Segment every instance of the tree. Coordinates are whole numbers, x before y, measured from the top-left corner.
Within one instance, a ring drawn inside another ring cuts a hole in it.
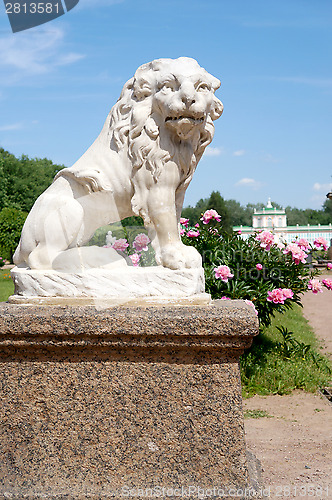
[[[3,160],[0,155],[0,207],[2,207],[6,206],[8,202],[7,191],[7,186],[8,182],[7,177],[5,173],[4,160]]]
[[[187,207],[182,210],[182,217],[189,219],[189,224],[190,226],[194,226],[194,224],[198,223],[202,213],[207,209],[208,198],[204,198],[206,199],[200,199],[197,203],[195,207],[190,207],[192,206]]]
[[[221,224],[223,231],[230,233],[232,232],[232,227],[231,218],[227,209],[224,198],[221,196],[219,191],[213,191],[211,194],[209,199],[207,203],[206,209],[215,209],[221,217]]]
[[[242,225],[247,226],[252,226],[252,219],[253,209],[249,207],[244,207],[236,200],[231,199],[229,200],[225,200],[225,204],[231,219],[232,226],[238,226]]]
[[[322,208],[325,215],[327,215],[328,219],[329,222],[327,223],[332,223],[332,200],[330,199],[326,199],[326,200],[324,203]]]
[[[23,211],[30,211],[34,203],[38,197],[52,182],[54,177],[59,170],[63,168],[63,165],[55,165],[51,160],[38,158],[32,159],[25,155],[18,158],[1,148],[0,149],[0,210],[5,207],[9,207],[16,208]]]
[[[316,225],[320,224],[322,225],[326,225],[332,222],[332,218],[329,213],[328,204],[326,208],[324,203],[322,210],[307,209],[303,209],[293,208],[289,206],[286,207],[287,223],[290,226],[298,224],[304,226],[309,224],[312,225]]]
[[[24,212],[15,208],[3,208],[0,212],[0,245],[1,249],[11,261],[15,250],[19,242],[21,233],[27,215],[28,214]]]

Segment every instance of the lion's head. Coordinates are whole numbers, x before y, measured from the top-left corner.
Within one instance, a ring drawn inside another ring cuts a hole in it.
[[[148,225],[149,216],[144,205],[144,196],[142,192],[142,182],[137,181],[138,174],[143,169],[150,174],[151,182],[157,182],[165,163],[171,160],[175,162],[179,168],[181,180],[178,189],[186,188],[206,147],[212,140],[214,132],[213,122],[222,114],[223,105],[214,94],[220,85],[219,80],[210,74],[191,58],[182,57],[178,59],[158,59],[139,67],[134,76],[124,86],[119,99],[109,114],[101,135],[107,142],[107,146],[117,153],[123,152],[128,155],[132,167],[130,179],[134,190],[132,201],[132,208],[135,214],[142,216]],[[91,192],[112,190],[107,172],[102,169],[92,167],[89,161],[83,168],[79,160],[73,167],[61,170],[54,179],[63,176],[73,178]]]
[[[220,87],[220,81],[205,70],[193,59],[182,57],[178,59],[159,59],[143,65],[138,68],[133,78],[126,83],[118,101],[111,111],[109,126],[109,139],[111,147],[119,151],[127,148],[135,172],[143,166],[150,171],[155,181],[166,161],[175,160],[182,172],[182,183],[189,184],[196,166],[206,147],[212,140],[214,132],[213,120],[217,119],[223,111],[223,105],[213,93]],[[132,205],[136,213],[141,212],[137,198]]]

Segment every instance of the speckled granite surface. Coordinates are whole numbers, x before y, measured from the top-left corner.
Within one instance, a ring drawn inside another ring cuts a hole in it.
[[[239,301],[215,301],[212,306],[127,307],[117,307],[99,311],[91,307],[47,307],[0,305],[0,353],[1,357],[0,454],[0,498],[11,498],[156,498],[158,492],[165,488],[163,498],[179,498],[179,492],[192,494],[189,498],[199,498],[197,487],[202,492],[212,488],[236,488],[248,486],[238,357],[257,332],[257,321],[250,307]],[[217,494],[205,498],[222,498]]]

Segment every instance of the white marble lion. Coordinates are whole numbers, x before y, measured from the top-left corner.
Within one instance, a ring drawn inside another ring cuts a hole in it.
[[[14,256],[14,262],[18,265],[25,265],[33,269],[51,269],[58,256],[88,242],[98,227],[139,214],[143,219],[155,250],[157,263],[171,269],[181,269],[201,266],[201,257],[195,249],[182,244],[179,234],[179,221],[185,193],[200,159],[206,147],[212,140],[214,132],[213,122],[222,114],[223,106],[214,94],[220,85],[219,81],[200,66],[194,59],[182,57],[178,59],[159,59],[141,66],[125,85],[118,101],[111,111],[99,136],[88,150],[72,167],[61,170],[56,176],[51,186],[37,199],[24,225],[20,242]]]

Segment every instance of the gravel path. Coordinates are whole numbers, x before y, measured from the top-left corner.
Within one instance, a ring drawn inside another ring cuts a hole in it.
[[[332,404],[326,399],[317,394],[310,394],[299,391],[287,396],[272,396],[264,397],[256,396],[244,402],[244,410],[264,410],[270,417],[245,419],[245,427],[247,448],[255,454],[263,466],[262,482],[269,498],[332,499]],[[321,340],[324,354],[332,353],[332,293],[326,290],[317,296],[309,292],[303,297],[304,315],[314,329],[317,337]]]

